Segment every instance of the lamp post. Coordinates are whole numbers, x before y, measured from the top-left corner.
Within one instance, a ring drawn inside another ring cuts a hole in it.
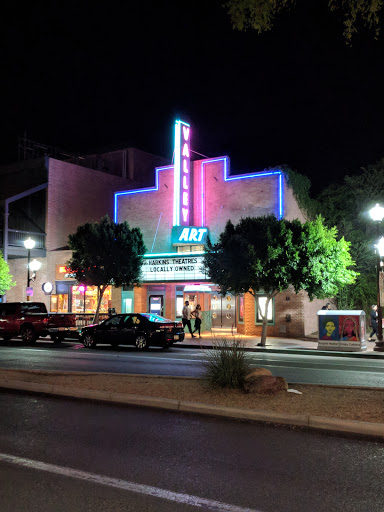
[[[28,256],[27,273],[27,288],[29,288],[30,284],[30,251],[34,248],[35,244],[35,241],[29,237],[29,238],[24,241],[24,245],[28,252]],[[27,295],[27,301],[29,301],[29,295]]]
[[[31,281],[34,281],[36,276],[36,272],[41,268],[41,262],[40,262],[35,259],[30,262],[29,267],[32,272],[32,276],[30,278]]]
[[[384,239],[381,237],[380,239],[380,225],[384,217],[384,208],[377,204],[369,212],[372,219],[376,222],[377,226],[377,232],[378,242],[376,245],[376,269],[377,291],[377,300],[378,322],[378,327],[377,340],[374,349],[376,351],[384,351],[383,335],[382,326],[382,314],[380,292],[380,276],[381,258],[384,254]]]

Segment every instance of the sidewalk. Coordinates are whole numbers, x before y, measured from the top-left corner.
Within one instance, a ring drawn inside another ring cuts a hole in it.
[[[328,351],[322,350],[318,350],[318,338],[310,337],[299,339],[267,337],[266,347],[257,346],[260,341],[260,336],[247,336],[223,329],[215,329],[212,331],[207,331],[203,333],[201,338],[198,337],[192,338],[189,332],[185,334],[185,338],[183,342],[176,342],[173,346],[188,348],[211,348],[222,339],[225,338],[229,341],[232,339],[241,339],[246,350],[253,351],[299,354],[306,355],[349,357],[359,357],[384,359],[384,352],[374,352],[375,342],[366,342],[367,349],[362,351],[340,351],[332,350]]]

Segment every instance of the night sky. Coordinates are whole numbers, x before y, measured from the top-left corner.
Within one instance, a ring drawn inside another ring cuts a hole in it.
[[[351,47],[345,45],[342,35],[342,20],[328,11],[327,0],[299,0],[296,7],[280,18],[271,32],[264,34],[233,31],[221,0],[109,2],[84,5],[68,0],[64,2],[29,2],[22,8],[18,2],[7,6],[2,17],[3,48],[2,69],[3,93],[0,164],[17,160],[17,138],[27,133],[27,138],[73,152],[86,153],[121,147],[136,147],[172,159],[174,120],[180,118],[192,124],[192,149],[210,157],[228,154],[234,172],[254,171],[284,163],[310,177],[315,192],[333,180],[339,180],[384,156],[384,34],[378,42],[362,28]]]

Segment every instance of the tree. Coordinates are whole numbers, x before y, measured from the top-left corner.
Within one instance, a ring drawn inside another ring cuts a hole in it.
[[[232,23],[233,27],[238,30],[255,29],[259,34],[272,29],[276,17],[283,11],[296,3],[296,0],[227,0],[224,4]],[[384,0],[323,0],[328,1],[328,5],[331,11],[340,11],[344,17],[344,36],[347,43],[350,44],[353,36],[357,31],[357,26],[360,19],[366,27],[374,31],[376,40],[380,32],[380,15],[382,12]]]
[[[357,273],[348,268],[354,264],[349,252],[349,243],[343,239],[337,240],[337,229],[324,226],[321,216],[314,221],[307,221],[304,225],[299,221],[278,220],[272,216],[253,218],[248,217],[243,219],[235,226],[229,220],[216,245],[208,241],[205,266],[212,281],[220,286],[222,293],[231,292],[235,294],[250,292],[253,296],[262,291],[266,296],[265,310],[260,312],[263,319],[262,328],[261,345],[265,345],[268,325],[267,313],[269,303],[274,296],[292,286],[297,294],[301,290],[306,290],[310,299],[335,296],[339,288],[354,281]]]
[[[6,261],[5,261],[1,252],[0,253],[0,295],[4,295],[13,285],[14,287],[16,283],[12,281],[12,275],[10,275],[9,270],[9,266]]]
[[[143,241],[142,234],[139,228],[130,228],[127,222],[115,223],[106,216],[98,223],[87,223],[78,227],[76,233],[69,235],[69,247],[73,252],[72,257],[67,263],[79,283],[98,287],[98,302],[94,320],[98,323],[100,305],[104,293],[108,285],[121,286],[139,282],[142,261],[146,248]]]
[[[356,271],[360,273],[353,286],[348,285],[339,291],[335,298],[339,309],[365,309],[368,313],[377,299],[376,270],[375,272],[376,260],[374,247],[378,239],[377,226],[371,219],[368,212],[376,203],[381,203],[384,196],[384,158],[364,169],[360,174],[353,176],[346,176],[341,183],[330,185],[317,197],[317,203],[328,227],[336,225],[339,235],[351,242],[351,255],[356,264]]]

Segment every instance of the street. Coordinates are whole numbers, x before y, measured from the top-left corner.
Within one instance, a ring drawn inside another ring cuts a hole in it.
[[[152,348],[144,352],[139,352],[134,348],[121,346],[115,349],[107,345],[99,345],[94,350],[85,349],[82,344],[67,342],[59,345],[39,340],[35,346],[26,346],[19,340],[8,342],[0,342],[0,368],[12,368],[38,370],[79,371],[149,374],[198,377],[203,375],[202,361],[206,356],[207,352],[198,348],[188,349],[176,346],[167,351],[156,348]],[[289,382],[298,383],[376,387],[384,387],[384,360],[365,358],[310,355],[248,352],[253,367],[265,367],[271,370],[273,374],[285,377]]]
[[[382,443],[235,421],[154,410],[2,392],[0,398],[0,506],[1,512],[84,511],[180,511],[195,510],[279,512],[338,511],[358,512],[365,510],[381,512],[384,508],[384,496],[379,485],[383,473],[384,447]]]

